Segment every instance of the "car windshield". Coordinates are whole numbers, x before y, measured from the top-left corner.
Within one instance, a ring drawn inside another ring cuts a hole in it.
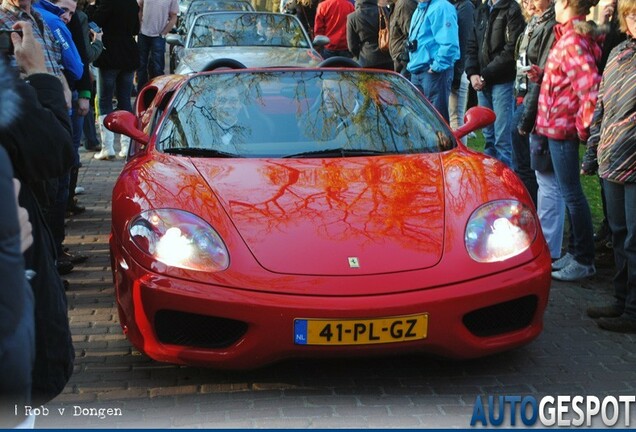
[[[184,29],[189,29],[196,16],[202,13],[220,11],[253,11],[254,9],[251,3],[245,1],[231,0],[194,0],[189,4],[185,14],[185,22]]]
[[[187,12],[196,14],[211,11],[247,11],[254,10],[253,6],[248,1],[232,0],[193,0],[189,2]]]
[[[210,13],[197,16],[191,28],[186,48],[194,48],[228,46],[273,46],[303,48],[309,48],[310,44],[298,20],[293,16],[281,14],[247,12],[243,13],[223,12],[225,13]]]
[[[181,89],[160,127],[157,144],[157,150],[194,157],[301,158],[350,157],[379,155],[441,152],[456,147],[456,141],[446,124],[438,117],[422,95],[403,77],[394,73],[326,70],[288,70],[256,71],[225,71],[192,76]]]

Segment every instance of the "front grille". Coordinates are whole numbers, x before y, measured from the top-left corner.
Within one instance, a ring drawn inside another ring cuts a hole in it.
[[[162,343],[202,348],[222,348],[230,346],[245,334],[248,326],[244,322],[223,318],[195,314],[170,310],[160,310],[155,315],[154,325],[158,340]]]
[[[463,319],[463,322],[470,332],[477,336],[484,337],[497,335],[521,329],[528,326],[531,322],[537,309],[538,299],[536,296],[532,295],[479,309],[466,314]]]

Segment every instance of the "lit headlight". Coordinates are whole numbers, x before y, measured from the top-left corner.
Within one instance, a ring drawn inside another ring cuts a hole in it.
[[[503,200],[489,203],[480,207],[472,214],[466,227],[465,242],[468,252],[473,259],[478,262],[493,262],[502,261],[517,255],[527,250],[536,237],[538,226],[532,211],[526,205],[514,200]]]
[[[209,224],[193,214],[179,210],[162,209],[164,210],[152,210],[143,212],[133,220],[129,226],[129,232],[132,240],[139,249],[166,265],[193,270],[212,272],[225,270],[229,264],[229,254],[220,236]]]

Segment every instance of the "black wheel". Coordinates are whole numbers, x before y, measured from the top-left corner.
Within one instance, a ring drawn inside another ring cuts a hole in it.
[[[335,56],[326,59],[319,63],[317,67],[342,67],[361,68],[360,64],[351,58],[340,56]]]
[[[236,60],[229,58],[222,58],[216,59],[211,61],[204,66],[201,71],[204,72],[208,71],[212,71],[219,68],[242,69],[247,68],[244,64]]]

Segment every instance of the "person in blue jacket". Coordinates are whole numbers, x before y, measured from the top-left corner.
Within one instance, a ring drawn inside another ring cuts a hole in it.
[[[32,6],[37,9],[51,30],[56,40],[60,44],[62,51],[62,65],[64,69],[64,73],[70,83],[74,82],[81,79],[84,71],[84,65],[67,26],[60,16],[66,11],[46,0],[40,0]]]
[[[460,57],[459,39],[456,8],[447,0],[419,0],[418,5],[411,19],[408,44],[409,60],[407,68],[411,75],[411,82],[422,91],[425,96],[448,123],[449,119],[448,104],[455,63]]]

